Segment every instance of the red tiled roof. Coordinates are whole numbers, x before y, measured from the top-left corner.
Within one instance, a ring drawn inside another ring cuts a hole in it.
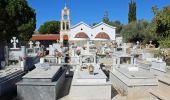
[[[110,38],[108,34],[104,32],[101,32],[97,34],[95,38],[107,39],[111,39]]]
[[[59,40],[60,39],[60,35],[59,35],[53,34],[55,35],[34,35],[32,36],[32,40]]]
[[[89,38],[87,34],[83,32],[80,32],[76,34],[75,38]]]

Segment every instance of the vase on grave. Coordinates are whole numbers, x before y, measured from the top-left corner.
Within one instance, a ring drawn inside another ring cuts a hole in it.
[[[24,63],[25,65],[24,61],[20,61],[20,64],[23,69],[24,67]]]
[[[89,66],[89,74],[93,74],[94,72],[94,66],[90,65]]]
[[[59,57],[57,57],[57,61],[58,59],[57,63],[60,64],[61,64],[61,58]]]
[[[40,63],[44,63],[44,58],[40,58]]]

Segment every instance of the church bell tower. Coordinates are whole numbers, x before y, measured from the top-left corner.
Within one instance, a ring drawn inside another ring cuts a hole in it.
[[[65,5],[64,10],[63,8],[61,13],[61,17],[60,26],[61,24],[60,29],[60,41],[63,42],[63,40],[68,40],[69,39],[70,25],[70,11]]]

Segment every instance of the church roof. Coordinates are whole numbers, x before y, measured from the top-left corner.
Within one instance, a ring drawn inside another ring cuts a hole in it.
[[[78,26],[83,24],[84,25],[92,29],[97,27],[101,25],[104,25],[113,29],[117,28],[115,27],[114,27],[103,22],[101,22],[95,25],[96,26],[91,26],[83,22],[81,22],[71,27],[72,29]]]
[[[75,38],[89,38],[87,34],[83,32],[80,32],[76,34]]]
[[[83,22],[79,22],[79,23],[71,27],[72,28],[74,28],[78,26],[83,24],[84,25],[90,28],[92,27],[87,24]]]
[[[49,34],[47,35],[32,35],[32,40],[59,40],[60,39],[60,35],[58,34]]]
[[[97,34],[95,38],[106,39],[110,39],[109,35],[108,34],[104,32],[101,32]]]
[[[103,22],[101,22],[92,27],[93,28],[95,28],[101,25],[104,25],[114,29],[117,27],[114,27]]]

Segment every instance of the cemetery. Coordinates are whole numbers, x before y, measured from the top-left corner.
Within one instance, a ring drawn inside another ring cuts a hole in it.
[[[0,100],[24,100],[170,100],[170,66],[169,61],[170,53],[169,48],[157,47],[154,40],[149,40],[147,44],[143,44],[138,38],[132,42],[126,42],[122,36],[117,36],[117,27],[105,22],[99,22],[92,26],[82,22],[75,25],[71,25],[70,10],[66,5],[61,11],[61,18],[59,26],[59,34],[33,34],[31,38],[28,41],[24,42],[18,37],[14,35],[10,40],[9,44],[4,45],[3,50],[3,58],[0,63]]]

